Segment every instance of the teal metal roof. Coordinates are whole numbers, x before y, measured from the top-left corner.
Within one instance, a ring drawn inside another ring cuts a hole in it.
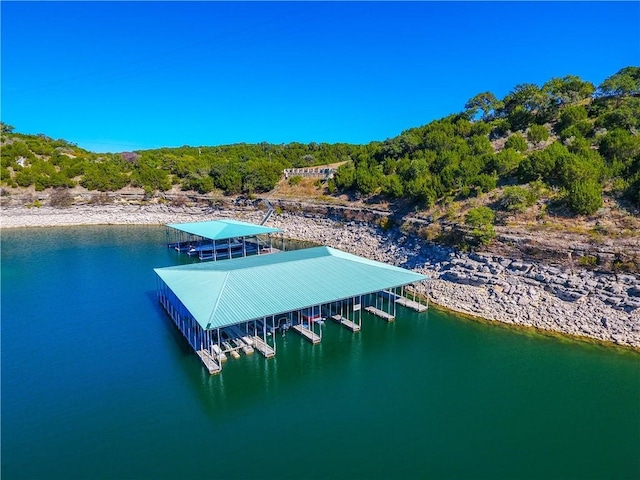
[[[201,263],[154,269],[157,274],[176,295],[204,329],[219,328],[254,319],[280,314],[359,295],[425,280],[426,276],[406,269],[370,260],[328,247],[316,247],[293,251],[240,258],[226,261]]]
[[[175,229],[209,239],[216,240],[228,239],[238,237],[248,237],[271,233],[281,232],[281,229],[228,219],[221,219],[219,220],[188,223],[168,224],[165,226]]]

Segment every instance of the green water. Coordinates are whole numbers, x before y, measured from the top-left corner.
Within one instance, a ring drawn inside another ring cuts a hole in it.
[[[333,323],[326,323],[322,343],[314,347],[293,333],[277,337],[278,355],[268,361],[258,354],[226,362],[222,375],[210,377],[155,300],[155,279],[152,268],[188,261],[165,247],[163,227],[81,227],[83,228],[2,230],[1,340],[2,380],[2,478],[110,478],[114,479],[267,478],[493,478],[640,478],[640,355],[633,352],[542,336],[469,321],[434,311],[421,315],[401,308],[394,324],[365,316],[362,332],[354,334]]]

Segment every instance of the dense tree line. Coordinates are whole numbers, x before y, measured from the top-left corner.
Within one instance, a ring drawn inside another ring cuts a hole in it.
[[[48,188],[82,186],[90,190],[115,191],[127,186],[142,187],[150,194],[157,191],[166,191],[177,185],[184,190],[193,190],[204,194],[218,189],[227,194],[258,193],[271,190],[280,179],[285,168],[310,166],[348,161],[362,148],[358,145],[315,143],[306,144],[296,143],[276,145],[266,143],[256,144],[241,144],[213,147],[195,147],[165,148],[115,154],[98,154],[84,150],[63,140],[54,140],[43,135],[25,135],[13,133],[13,127],[2,123],[1,178],[4,185],[15,187],[34,186],[38,191]]]
[[[363,197],[377,196],[431,205],[436,202],[479,195],[505,185],[520,185],[520,190],[505,189],[503,201],[499,202],[507,211],[518,211],[531,205],[531,188],[525,186],[532,182],[558,190],[566,205],[578,214],[592,214],[601,206],[603,192],[620,193],[640,207],[640,67],[625,67],[598,86],[571,75],[550,80],[542,86],[528,83],[517,85],[501,100],[490,92],[480,93],[468,101],[461,112],[403,132],[396,137],[363,145],[314,143],[261,144],[238,144],[225,146],[165,148],[115,154],[98,154],[84,150],[70,143],[40,135],[15,134],[11,126],[2,124],[0,177],[4,185],[25,187],[34,186],[37,190],[83,186],[90,190],[114,191],[127,186],[142,187],[149,194],[174,187],[206,193],[218,189],[226,194],[257,193],[270,191],[282,176],[282,169],[345,162],[328,186],[332,193],[347,193]],[[484,211],[477,218],[472,215],[470,225],[485,238],[491,237],[491,232],[478,225],[478,218],[484,222],[491,217]]]
[[[489,191],[502,184],[541,182],[562,192],[568,207],[578,214],[592,214],[601,206],[603,190],[612,186],[640,207],[640,67],[626,67],[607,79],[598,87],[575,76],[551,79],[543,85],[519,84],[501,100],[489,91],[478,94],[467,102],[462,112],[401,133],[398,137],[370,144],[368,153],[354,158],[337,172],[333,185],[337,191],[350,191],[365,195],[378,192],[392,198],[408,198],[414,201],[430,204],[442,199],[468,197]],[[499,149],[495,147],[500,139],[506,140]]]

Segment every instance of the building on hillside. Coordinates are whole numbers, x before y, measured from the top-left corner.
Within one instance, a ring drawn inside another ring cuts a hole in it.
[[[286,179],[297,176],[305,178],[314,178],[329,179],[333,177],[337,168],[329,167],[305,167],[303,168],[295,168],[285,169],[283,173],[285,178]]]

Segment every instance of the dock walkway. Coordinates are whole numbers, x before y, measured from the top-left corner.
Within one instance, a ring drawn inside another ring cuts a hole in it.
[[[274,348],[264,342],[263,339],[258,336],[254,336],[252,339],[254,343],[254,347],[266,358],[270,358],[275,356],[275,352]]]
[[[412,300],[401,296],[396,299],[396,303],[419,312],[423,312],[427,310],[427,306]]]
[[[337,314],[330,317],[330,318],[336,322],[344,326],[353,332],[357,332],[361,330],[361,326],[339,314]]]
[[[319,343],[321,339],[320,336],[308,329],[299,324],[292,327],[292,328],[301,335],[313,344]]]
[[[201,349],[196,352],[211,375],[212,374],[216,374],[220,372],[222,368],[218,363],[210,354],[207,350]]]
[[[394,316],[386,312],[376,308],[372,306],[367,306],[369,307],[365,307],[365,311],[366,311],[383,319],[387,321],[387,322],[391,322],[395,320]]]

